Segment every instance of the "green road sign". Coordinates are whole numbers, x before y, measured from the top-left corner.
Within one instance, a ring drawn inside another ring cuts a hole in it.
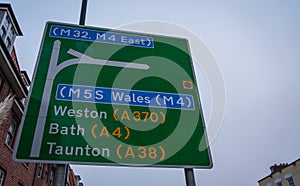
[[[23,118],[14,157],[16,161],[60,163],[74,163],[114,165],[210,168],[212,164],[210,153],[206,139],[205,129],[188,44],[187,39],[114,30],[50,22],[46,26],[33,79],[33,83]]]

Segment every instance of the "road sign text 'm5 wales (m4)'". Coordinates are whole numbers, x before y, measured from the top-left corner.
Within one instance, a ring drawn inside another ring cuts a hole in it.
[[[91,164],[174,167],[211,168],[212,164],[210,152],[208,145],[200,101],[187,40],[182,38],[91,27],[86,27],[62,23],[47,22],[33,78],[33,82],[23,117],[14,154],[15,161],[30,162]]]

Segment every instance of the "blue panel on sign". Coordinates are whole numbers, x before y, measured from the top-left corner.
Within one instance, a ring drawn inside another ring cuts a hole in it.
[[[193,110],[195,109],[193,96],[186,94],[178,94],[157,92],[143,91],[132,90],[111,88],[95,87],[85,86],[72,85],[62,84],[57,85],[56,98],[58,100],[71,101],[84,102],[99,103],[110,104],[127,105],[138,106],[151,107],[166,108],[188,110]]]
[[[116,32],[104,31],[95,30],[80,28],[75,28],[63,26],[59,26],[53,25],[50,29],[50,34],[49,32],[50,37],[62,38],[75,40],[79,40],[95,42],[107,43],[111,44],[126,45],[147,48],[154,48],[154,42],[152,37],[129,34],[117,33]]]

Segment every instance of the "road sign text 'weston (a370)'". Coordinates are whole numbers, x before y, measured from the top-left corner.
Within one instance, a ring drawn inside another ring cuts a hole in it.
[[[60,163],[72,163],[114,165],[210,168],[212,164],[210,152],[208,146],[198,92],[187,40],[182,38],[89,27],[51,22],[47,22],[33,78],[33,83],[22,120],[14,157],[16,161]]]

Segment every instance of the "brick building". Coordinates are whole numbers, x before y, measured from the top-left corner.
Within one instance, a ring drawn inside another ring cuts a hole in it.
[[[285,163],[277,164],[273,165],[270,167],[271,173],[267,176],[258,181],[259,185],[260,186],[296,186],[300,185],[300,159],[297,160],[291,163]]]
[[[49,186],[54,185],[56,168],[58,166],[54,164],[30,163],[17,163],[12,160],[12,156],[17,134],[24,109],[24,105],[28,93],[28,89],[30,85],[30,79],[25,71],[21,71],[15,49],[14,44],[15,39],[19,36],[22,36],[22,32],[10,4],[0,3],[0,186]],[[68,175],[71,174],[68,179],[69,183],[77,183],[73,186],[79,185],[79,181],[75,179],[76,177],[68,164]]]

